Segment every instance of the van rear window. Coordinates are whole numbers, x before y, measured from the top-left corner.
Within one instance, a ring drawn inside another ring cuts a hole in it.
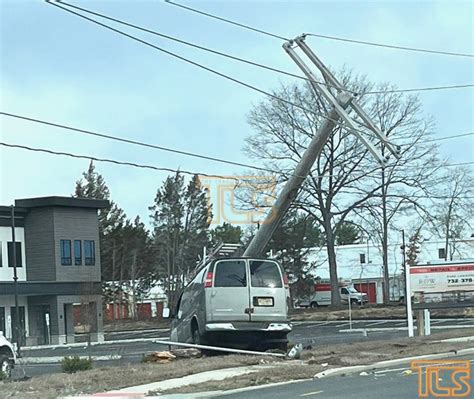
[[[251,283],[252,287],[257,287],[280,288],[283,286],[282,283],[281,273],[277,264],[273,262],[263,261],[251,261],[250,263]]]
[[[224,261],[217,263],[216,268],[214,280],[214,287],[247,287],[246,266],[245,261]]]

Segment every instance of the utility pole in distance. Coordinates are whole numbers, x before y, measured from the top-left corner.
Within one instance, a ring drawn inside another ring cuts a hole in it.
[[[410,268],[410,266],[406,262],[406,254],[405,247],[406,249],[405,240],[405,233],[402,229],[402,247],[401,245],[402,252],[403,266],[405,281],[405,294],[406,308],[408,328],[408,333],[409,337],[414,337],[413,313],[412,311],[411,294]]]
[[[14,290],[15,312],[15,317],[14,319],[15,327],[12,332],[13,333],[14,341],[17,346],[17,353],[20,354],[20,320],[18,300],[18,287],[17,262],[16,243],[15,228],[15,214],[14,205],[11,205],[11,217],[12,239],[12,252],[13,270]]]

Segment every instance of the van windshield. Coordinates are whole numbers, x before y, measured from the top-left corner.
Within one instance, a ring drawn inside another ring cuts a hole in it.
[[[214,282],[214,287],[246,287],[247,284],[246,269],[245,261],[223,261],[217,263],[216,268]]]
[[[277,264],[273,262],[265,261],[251,261],[250,265],[251,283],[252,287],[258,287],[279,288],[283,287],[282,280],[279,268]]]

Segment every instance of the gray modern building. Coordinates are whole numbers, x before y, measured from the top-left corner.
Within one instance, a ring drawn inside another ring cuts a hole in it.
[[[74,342],[74,326],[79,325],[86,331],[91,332],[93,340],[103,340],[102,318],[101,277],[98,218],[98,210],[109,206],[108,201],[57,196],[16,200],[14,206],[18,283],[17,288],[19,305],[20,327],[23,345],[59,344]],[[14,286],[13,279],[13,252],[11,207],[0,206],[0,329],[9,339],[13,336],[15,329]]]

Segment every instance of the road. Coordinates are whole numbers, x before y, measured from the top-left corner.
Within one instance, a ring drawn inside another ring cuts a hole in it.
[[[294,322],[293,332],[289,335],[290,342],[301,343],[305,346],[316,346],[343,343],[347,343],[399,338],[407,336],[407,332],[399,329],[406,327],[406,322],[402,320],[358,320],[353,322],[353,329],[369,329],[366,337],[360,331],[352,332],[339,332],[349,329],[349,323],[345,321],[316,321]],[[105,335],[106,344],[93,346],[90,353],[93,356],[98,356],[104,359],[108,356],[114,359],[97,361],[101,366],[108,365],[122,365],[140,362],[144,354],[159,350],[168,350],[167,346],[151,342],[153,338],[167,339],[169,335],[168,329],[149,329],[133,331],[110,332]],[[50,348],[44,348],[32,350],[22,349],[22,357],[42,359],[46,357],[85,356],[89,355],[86,344],[81,346]],[[14,376],[18,378],[26,375],[30,376],[60,372],[60,365],[55,362],[37,364],[29,363],[20,365],[15,369]],[[474,319],[441,319],[432,321],[433,327],[437,327],[433,332],[443,331],[455,327],[474,327]],[[136,339],[145,340],[141,342],[129,342]]]
[[[381,399],[418,398],[418,375],[415,371],[412,375],[406,375],[405,371],[410,369],[410,364],[405,364],[377,371],[364,376],[357,373],[344,376],[336,376],[297,382],[247,390],[236,393],[223,394],[219,396],[213,396],[229,399],[285,399],[290,398],[317,399],[321,398],[328,399],[361,399]],[[441,387],[448,387],[451,380],[447,373],[441,373],[438,382]],[[453,357],[452,360],[470,360],[471,371],[474,356],[467,357]],[[470,385],[474,388],[474,373],[471,373]],[[466,397],[473,397],[468,395]]]

